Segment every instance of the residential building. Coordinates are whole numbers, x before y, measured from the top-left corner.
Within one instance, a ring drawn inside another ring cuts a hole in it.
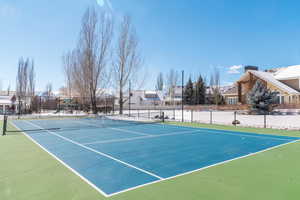
[[[224,98],[226,104],[233,105],[237,104],[238,102],[237,87],[236,85],[232,85],[231,87],[227,88],[228,89],[221,92],[221,93]]]
[[[182,90],[183,90],[182,86],[176,86],[170,89],[169,90],[167,95],[165,96],[164,101],[164,105],[180,105],[182,101]]]
[[[134,90],[132,91],[131,92],[130,105],[133,106],[153,106],[162,105],[164,96],[162,91],[143,90]],[[128,106],[129,105],[128,94],[126,95],[124,95],[124,99],[128,99],[127,100],[124,104],[126,106]],[[116,98],[116,103],[118,106],[118,98]]]
[[[8,113],[11,113],[15,111],[15,104],[14,97],[12,96],[0,96],[0,115]]]
[[[294,65],[296,66],[291,66],[279,68],[275,68],[263,71],[259,71],[258,67],[248,66],[245,67],[245,72],[239,79],[235,84],[235,87],[228,91],[223,94],[228,104],[232,104],[236,103],[247,104],[247,96],[248,92],[252,89],[257,80],[261,80],[269,90],[278,92],[278,104],[300,104],[300,65]]]

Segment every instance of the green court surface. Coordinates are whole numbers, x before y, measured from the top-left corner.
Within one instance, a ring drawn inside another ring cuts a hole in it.
[[[94,189],[26,137],[21,134],[16,134],[3,137],[0,137],[0,199],[11,200],[25,199],[36,200],[50,199],[63,200],[72,199],[76,200],[87,199],[91,200],[102,199],[137,200],[168,200],[166,199],[179,200],[185,199],[192,200],[197,200],[202,199],[209,200],[216,199],[235,200],[273,199],[271,200],[292,199],[299,199],[300,193],[300,142],[290,144],[252,156],[244,158],[172,179],[149,185],[144,187],[107,198],[101,195]],[[184,123],[185,126],[198,126],[208,128],[232,130],[289,136],[300,137],[300,132],[280,130],[246,128]]]

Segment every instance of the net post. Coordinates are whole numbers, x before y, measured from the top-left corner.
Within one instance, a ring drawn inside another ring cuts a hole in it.
[[[6,135],[7,127],[7,115],[4,115],[3,126],[3,131],[2,135],[5,136]]]
[[[193,123],[193,109],[191,109],[191,123]]]
[[[148,107],[148,119],[150,119],[150,109]]]
[[[163,111],[161,115],[162,120],[163,124],[165,121],[164,113]]]

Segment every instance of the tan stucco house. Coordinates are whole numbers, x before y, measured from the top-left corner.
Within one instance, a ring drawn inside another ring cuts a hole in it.
[[[300,104],[300,65],[294,65],[296,66],[291,66],[280,68],[276,68],[268,70],[263,71],[259,71],[257,67],[249,66],[245,66],[245,72],[230,90],[226,91],[223,95],[227,104],[238,104],[236,103],[247,104],[246,99],[248,92],[252,89],[254,85],[257,80],[261,80],[270,90],[278,92],[278,104]]]

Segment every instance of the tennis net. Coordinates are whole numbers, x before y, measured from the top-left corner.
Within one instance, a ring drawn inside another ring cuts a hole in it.
[[[136,126],[146,124],[161,123],[163,120],[163,113],[159,112],[146,112],[144,113],[136,113],[120,115],[97,115],[77,116],[73,117],[69,116],[65,117],[51,116],[47,116],[36,118],[30,118],[19,120],[13,117],[8,119],[7,122],[3,123],[3,135],[7,134],[8,135],[12,134],[16,134],[20,132],[38,132],[36,133],[51,131],[70,131],[80,129],[95,129],[102,128],[117,127]],[[4,124],[8,124],[5,126],[4,128]]]

